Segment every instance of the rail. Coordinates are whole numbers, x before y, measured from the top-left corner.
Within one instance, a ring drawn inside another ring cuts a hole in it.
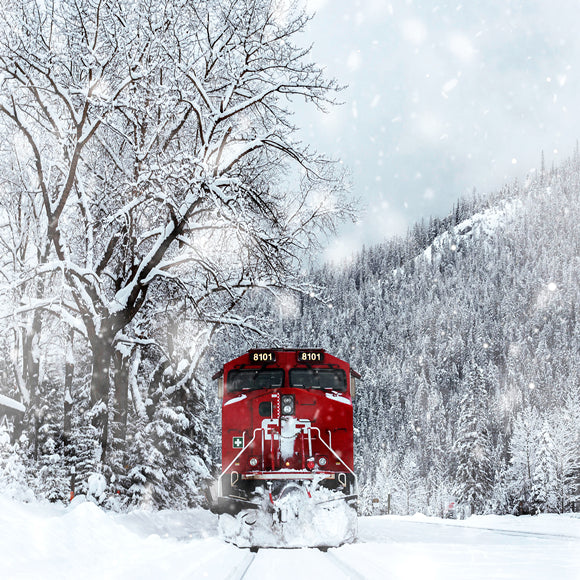
[[[222,478],[226,475],[228,471],[256,439],[256,434],[258,431],[263,432],[263,428],[256,428],[253,433],[252,439],[246,444],[244,446],[225,469],[222,470],[222,473],[218,479],[218,496],[223,496],[222,482]]]

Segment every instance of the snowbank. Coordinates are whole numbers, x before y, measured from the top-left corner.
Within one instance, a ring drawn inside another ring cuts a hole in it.
[[[76,502],[68,507],[52,504],[30,503],[26,504],[0,497],[0,575],[3,579],[24,578],[62,579],[145,578],[167,578],[176,570],[190,570],[196,566],[200,566],[209,553],[223,549],[223,543],[217,537],[217,518],[212,514],[200,509],[181,512],[153,512],[137,511],[123,515],[104,512],[92,502]],[[210,547],[202,540],[209,537],[215,538]],[[185,550],[183,539],[189,542]]]
[[[274,577],[283,580],[297,577],[340,580],[348,578],[418,580],[487,580],[491,578],[538,580],[549,578],[561,580],[580,580],[580,518],[569,515],[511,516],[475,516],[463,521],[442,520],[438,518],[385,516],[359,518],[359,541],[323,553],[315,549],[278,550],[270,549],[260,550],[254,561],[248,549],[240,549],[218,538],[217,516],[200,509],[181,511],[137,511],[127,514],[106,513],[93,503],[76,500],[68,507],[44,503],[21,503],[0,496],[0,576],[2,580],[25,579],[59,580],[98,579],[183,579],[200,578],[221,579],[237,577],[251,565],[245,577],[250,580]],[[340,527],[340,521],[328,518],[326,522]]]

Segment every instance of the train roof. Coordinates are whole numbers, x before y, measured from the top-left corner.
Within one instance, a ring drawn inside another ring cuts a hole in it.
[[[325,353],[332,357],[347,363],[349,364],[351,376],[357,379],[361,379],[363,377],[352,368],[348,362],[327,352],[324,348],[278,348],[273,348],[255,349],[250,349],[239,356],[229,361],[226,364],[233,362],[242,357],[253,352],[260,351],[289,352],[308,351]],[[216,380],[223,375],[223,367],[212,376],[212,380]]]

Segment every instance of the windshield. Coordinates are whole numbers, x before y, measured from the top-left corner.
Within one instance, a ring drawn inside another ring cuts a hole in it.
[[[328,389],[341,392],[346,392],[347,388],[346,379],[346,373],[341,369],[309,369],[294,369],[290,370],[290,387],[299,388]]]
[[[236,392],[244,390],[253,390],[275,388],[280,388],[283,383],[284,371],[281,369],[257,370],[244,369],[242,370],[231,370],[227,376],[227,392]]]

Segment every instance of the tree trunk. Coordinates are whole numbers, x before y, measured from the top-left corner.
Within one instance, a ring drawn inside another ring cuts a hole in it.
[[[103,330],[92,342],[92,350],[93,358],[91,382],[91,405],[93,412],[92,423],[98,432],[98,436],[101,448],[101,461],[105,462],[108,442],[109,420],[109,406],[110,374],[112,359],[114,353],[113,342],[113,333]]]
[[[63,417],[63,439],[65,464],[70,473],[70,501],[75,497],[76,467],[73,463],[75,456],[71,438],[72,432],[72,412],[73,406],[72,389],[74,374],[74,357],[73,350],[74,330],[70,330],[70,339],[67,345],[67,349],[65,365],[65,383]]]
[[[120,448],[124,448],[126,439],[128,404],[129,371],[130,359],[118,350],[115,350],[114,357],[114,390],[113,413],[113,428],[112,433],[114,445]]]
[[[40,324],[40,316],[35,313],[31,331],[23,330],[23,379],[29,394],[30,399],[30,403],[27,409],[28,422],[33,424],[28,428],[28,432],[31,436],[33,448],[33,456],[36,461],[38,458],[39,436],[39,430],[41,425],[41,421],[39,405],[39,381],[40,365],[38,347]]]
[[[68,452],[68,447],[71,442],[72,420],[71,413],[73,405],[72,396],[72,387],[74,375],[74,356],[72,351],[73,347],[74,330],[70,330],[70,341],[67,347],[65,366],[65,373],[63,421],[63,434],[65,454],[66,456]]]

